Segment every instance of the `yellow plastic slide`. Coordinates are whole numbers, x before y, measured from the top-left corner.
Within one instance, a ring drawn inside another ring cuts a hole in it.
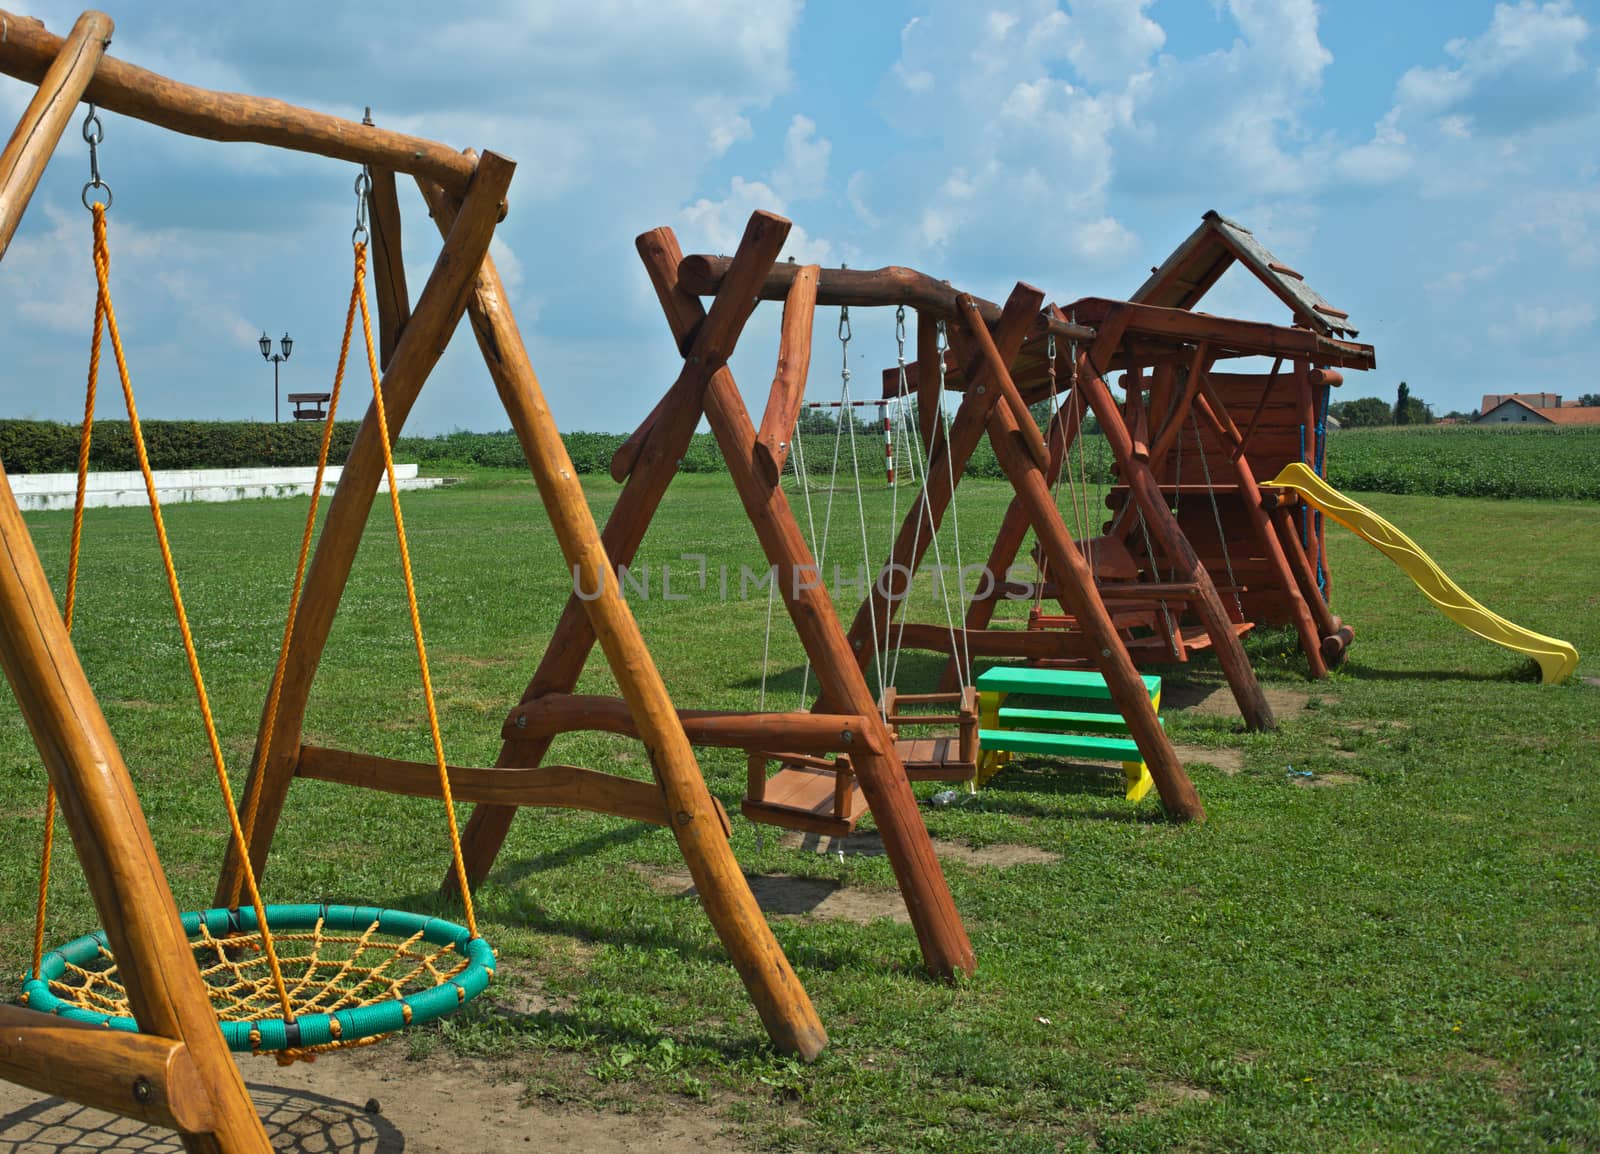
[[[1577,666],[1578,652],[1572,644],[1525,629],[1488,610],[1455,584],[1411,539],[1377,514],[1335,490],[1302,463],[1291,463],[1272,481],[1263,485],[1296,489],[1306,501],[1371,544],[1392,560],[1445,615],[1479,637],[1533,658],[1538,663],[1544,684],[1556,684],[1565,680]]]

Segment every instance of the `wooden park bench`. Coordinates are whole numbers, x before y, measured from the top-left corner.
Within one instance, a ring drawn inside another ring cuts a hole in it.
[[[293,416],[295,420],[321,420],[326,418],[325,406],[331,398],[331,393],[292,393],[287,395],[287,400],[294,405]]]

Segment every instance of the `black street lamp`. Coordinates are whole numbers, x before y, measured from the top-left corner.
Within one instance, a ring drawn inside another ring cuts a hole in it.
[[[273,352],[271,339],[264,330],[258,342],[262,357],[274,365],[274,423],[279,421],[279,404],[278,393],[279,365],[290,357],[293,343],[287,331],[280,340],[281,355]]]

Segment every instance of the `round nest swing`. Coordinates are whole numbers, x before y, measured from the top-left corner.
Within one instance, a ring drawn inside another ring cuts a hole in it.
[[[102,187],[94,151],[102,136],[93,105],[83,126],[94,178],[84,191],[93,221],[98,292],[80,451],[64,620],[70,634],[78,576],[84,495],[99,369],[102,329],[111,339],[137,459],[144,478],[167,581],[242,873],[232,901],[248,890],[249,905],[184,913],[180,919],[228,1046],[235,1051],[276,1054],[282,1063],[370,1040],[451,1014],[486,988],[496,967],[493,949],[479,937],[460,843],[395,475],[379,368],[365,293],[367,174],[358,177],[353,283],[341,354],[333,382],[287,621],[269,694],[268,718],[275,716],[297,616],[355,317],[362,317],[375,410],[427,712],[466,924],[371,906],[263,903],[248,852],[259,796],[252,790],[244,817],[235,802],[182,597],[111,299],[105,201],[88,201],[89,190]],[[48,791],[33,969],[25,976],[20,1001],[37,1011],[129,1032],[139,1029],[106,934],[102,929],[45,952],[44,930],[56,795]]]
[[[464,927],[448,921],[401,911],[344,905],[284,904],[265,908],[294,1014],[286,1021],[273,982],[254,909],[212,909],[180,915],[228,1045],[239,1052],[316,1051],[357,1044],[450,1014],[486,988],[496,967],[492,947]],[[44,954],[37,974],[27,974],[20,1000],[34,1010],[117,1029],[137,1031],[105,932],[96,930]]]

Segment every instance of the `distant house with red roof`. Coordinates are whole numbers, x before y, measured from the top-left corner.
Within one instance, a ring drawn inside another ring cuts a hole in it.
[[[1518,424],[1570,426],[1600,426],[1600,406],[1582,406],[1575,402],[1563,402],[1560,395],[1545,393],[1532,394],[1489,394],[1484,396],[1480,415],[1474,423],[1480,425]]]

